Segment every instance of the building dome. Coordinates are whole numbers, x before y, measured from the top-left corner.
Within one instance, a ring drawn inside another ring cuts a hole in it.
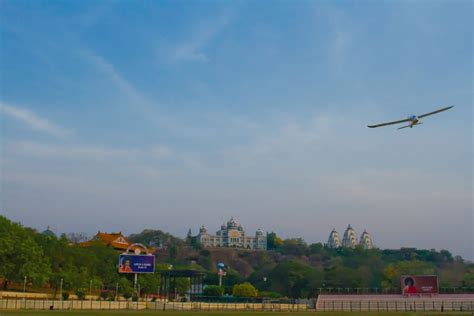
[[[202,226],[201,227],[199,231],[200,234],[207,234],[207,230],[205,226],[204,225]]]
[[[264,231],[260,228],[256,231],[256,235],[259,236],[263,236],[264,235]]]
[[[329,236],[327,244],[329,248],[337,248],[341,247],[341,241],[339,233],[338,233],[334,227]]]
[[[373,241],[371,236],[365,229],[360,238],[359,244],[365,249],[372,249],[373,247]]]
[[[238,225],[238,223],[234,220],[233,216],[228,222],[227,224],[227,228],[230,229],[237,229]]]
[[[56,237],[56,236],[52,230],[50,230],[50,226],[48,226],[47,229],[42,232],[42,234],[48,237]]]
[[[354,248],[358,244],[357,235],[355,231],[351,226],[350,224],[349,224],[344,234],[342,245],[343,247]]]

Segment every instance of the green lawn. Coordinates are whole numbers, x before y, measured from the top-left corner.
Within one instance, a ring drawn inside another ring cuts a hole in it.
[[[162,316],[185,316],[208,315],[218,316],[220,315],[243,316],[247,316],[252,313],[252,312],[177,312],[133,311],[0,311],[0,316],[13,316],[17,315],[26,316],[31,316],[44,314],[60,316],[62,315],[69,316],[74,315],[93,316],[122,315],[145,316],[150,316],[150,314],[158,314]],[[379,314],[387,316],[406,316],[425,315],[427,316],[472,315],[472,312],[460,313],[462,312],[451,313],[447,312],[443,313],[439,313],[421,312],[417,313],[411,312],[368,312],[364,313],[354,312],[347,312],[343,313],[339,312],[318,312],[319,315],[336,316],[342,315],[347,316],[351,315],[358,316],[371,316]],[[315,312],[253,312],[254,314],[264,316],[274,315],[285,316],[292,316],[308,314],[315,314]]]

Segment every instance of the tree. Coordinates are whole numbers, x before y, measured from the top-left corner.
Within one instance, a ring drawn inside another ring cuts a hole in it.
[[[170,234],[164,232],[160,230],[155,230],[147,229],[138,234],[133,234],[129,236],[130,242],[137,243],[141,243],[147,246],[154,247],[158,247],[166,245],[169,246],[173,245],[177,246],[181,246],[185,243],[182,239],[175,237]]]
[[[0,215],[0,277],[4,279],[4,289],[7,289],[9,281],[22,282],[25,276],[36,285],[43,285],[48,279],[51,272],[48,258],[44,256],[43,250],[38,245],[33,238],[34,232],[24,228],[19,224],[13,223],[4,217]]]
[[[267,233],[267,249],[270,250],[276,249],[282,246],[283,244],[283,240],[279,237],[272,231],[271,233]]]
[[[177,278],[176,281],[176,289],[179,295],[185,295],[188,291],[190,289],[191,283],[189,278]]]
[[[209,285],[204,288],[204,295],[207,296],[219,297],[223,295],[224,293],[224,288],[217,285]]]
[[[232,293],[233,296],[240,297],[256,297],[258,296],[258,292],[256,288],[250,283],[248,282],[244,282],[246,283],[238,284],[234,285]]]
[[[91,238],[84,233],[70,233],[66,235],[68,240],[72,243],[74,244],[78,244],[82,242],[86,242],[87,241]]]
[[[84,288],[78,288],[75,293],[79,300],[84,300],[85,296],[86,296],[87,290]]]
[[[294,238],[292,239],[288,239],[284,240],[283,244],[281,247],[281,252],[284,254],[288,255],[301,256],[305,255],[309,253],[309,249],[307,245],[302,238]]]
[[[396,287],[400,286],[400,277],[403,275],[427,275],[434,274],[435,270],[433,265],[429,262],[425,262],[418,260],[408,260],[403,261],[397,261],[399,262],[389,264],[384,270],[383,275],[383,280],[382,285],[385,287]]]
[[[463,286],[474,288],[474,266],[468,269],[464,275],[463,280]]]

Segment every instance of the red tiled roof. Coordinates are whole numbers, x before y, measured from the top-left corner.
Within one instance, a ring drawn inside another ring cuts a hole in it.
[[[128,249],[128,247],[132,244],[121,232],[115,233],[107,233],[99,231],[91,240],[86,242],[80,243],[81,247],[88,247],[98,243],[104,243],[105,245],[113,247],[115,249],[124,251]],[[155,253],[156,250],[153,248],[148,248],[149,253]],[[137,248],[142,248],[137,246],[133,246],[130,250],[134,250]]]

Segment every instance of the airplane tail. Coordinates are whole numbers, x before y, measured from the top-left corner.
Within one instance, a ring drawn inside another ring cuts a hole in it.
[[[398,130],[410,127],[413,127],[410,125],[406,125],[408,126],[405,126],[398,128]]]
[[[413,128],[413,126],[418,125],[420,125],[424,123],[422,122],[418,122],[412,125],[403,126],[399,128],[398,129],[398,130],[410,127],[411,128]]]

